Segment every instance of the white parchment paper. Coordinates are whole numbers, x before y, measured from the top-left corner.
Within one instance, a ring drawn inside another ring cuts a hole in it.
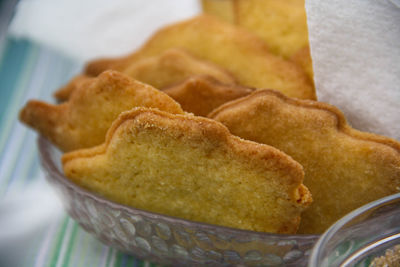
[[[385,135],[400,140],[400,8],[388,0],[336,0],[330,1],[306,0],[306,8],[308,23],[310,44],[318,99],[336,106],[341,109],[352,126],[357,129]]]

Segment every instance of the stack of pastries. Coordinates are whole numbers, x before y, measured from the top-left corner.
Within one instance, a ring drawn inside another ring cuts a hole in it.
[[[400,190],[400,143],[389,138],[355,130],[348,125],[342,113],[335,107],[317,101],[313,83],[303,0],[271,1],[203,0],[204,14],[160,29],[139,49],[124,57],[100,59],[89,62],[83,72],[54,93],[58,105],[30,100],[20,112],[20,120],[48,139],[63,152],[62,161],[65,176],[77,184],[115,202],[154,212],[202,222],[255,231],[292,234],[297,233],[315,234],[322,232],[343,215],[362,205]]]

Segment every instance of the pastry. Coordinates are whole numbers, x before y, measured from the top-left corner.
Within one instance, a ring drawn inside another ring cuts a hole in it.
[[[342,113],[336,108],[330,105],[316,101],[292,99],[272,90],[264,90],[255,92],[248,96],[224,104],[211,113],[209,117],[223,123],[234,134],[245,139],[273,146],[290,155],[304,167],[305,174],[304,183],[309,189],[313,196],[313,204],[303,213],[299,233],[305,233],[310,234],[321,233],[336,221],[349,212],[367,203],[400,191],[400,144],[393,139],[373,134],[357,131],[348,125]]]
[[[206,116],[213,110],[224,103],[234,99],[248,95],[256,89],[249,88],[236,85],[230,85],[221,83],[209,76],[194,76],[178,84],[164,89],[163,92],[167,94],[179,103],[184,111],[192,113],[199,116]]]
[[[244,28],[255,34],[264,40],[274,54],[289,58],[302,48],[308,45],[308,35],[307,24],[304,0],[286,0],[282,1],[270,0],[224,0],[220,1],[210,0],[202,0],[202,6],[204,12],[222,19]]]
[[[137,80],[150,85],[158,89],[162,89],[169,86],[179,83],[188,78],[194,75],[206,75],[211,76],[215,79],[226,84],[236,84],[235,78],[230,73],[216,65],[201,59],[195,57],[189,53],[182,49],[175,48],[171,48],[158,55],[133,61],[123,71],[123,73]],[[91,76],[84,74],[80,74],[73,79],[66,85],[60,89],[54,94],[58,101],[64,101],[68,99],[73,90],[83,81],[90,78]]]
[[[156,56],[173,47],[183,48],[195,56],[218,65],[231,73],[237,80],[238,84],[249,87],[275,89],[289,96],[304,99],[316,99],[314,87],[300,67],[293,63],[271,53],[264,42],[256,36],[240,28],[207,15],[202,15],[191,19],[168,26],[158,31],[145,43],[143,47],[131,54],[121,58],[101,59],[90,62],[86,68],[85,74],[93,76],[107,69],[113,69],[124,72],[132,63],[140,59]]]
[[[49,104],[41,101],[32,100],[27,103],[20,113],[20,120],[50,140],[54,144],[63,151],[68,151],[95,146],[104,142],[105,135],[112,122],[116,119],[121,112],[140,106],[156,108],[173,113],[183,113],[180,105],[164,93],[150,86],[134,80],[122,74],[115,71],[106,71],[96,78],[92,78],[82,83],[73,93],[68,101],[58,105]]]
[[[78,185],[116,202],[136,208],[178,217],[190,220],[250,230],[277,233],[295,233],[300,220],[300,213],[311,203],[311,197],[306,187],[302,184],[303,174],[301,166],[287,155],[272,147],[244,140],[232,135],[222,124],[206,118],[189,115],[173,114],[149,108],[135,108],[121,114],[108,131],[105,143],[92,148],[77,150],[63,155],[62,160],[65,175]]]

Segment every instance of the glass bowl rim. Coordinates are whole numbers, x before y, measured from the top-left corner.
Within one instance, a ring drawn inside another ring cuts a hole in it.
[[[340,219],[325,231],[314,245],[311,254],[309,258],[308,265],[309,267],[318,266],[318,262],[322,249],[326,244],[332,237],[334,235],[338,232],[338,230],[348,223],[353,219],[374,208],[376,208],[397,200],[400,202],[400,193],[396,193],[379,199],[364,205],[349,213]]]
[[[188,226],[203,230],[212,231],[221,231],[233,235],[251,235],[252,237],[256,237],[260,239],[278,239],[283,241],[288,240],[300,240],[304,241],[309,240],[316,240],[322,235],[316,234],[281,234],[262,232],[252,231],[211,224],[200,222],[192,221],[172,216],[157,213],[139,209],[129,206],[117,203],[107,199],[96,193],[83,188],[70,181],[59,169],[56,165],[51,155],[50,149],[58,149],[48,140],[44,137],[39,135],[37,141],[41,164],[44,170],[48,173],[47,177],[51,179],[56,180],[64,186],[80,193],[100,203],[106,204],[110,206],[114,209],[124,210],[131,214],[133,213],[154,219],[160,218],[169,223],[177,223],[183,226]]]

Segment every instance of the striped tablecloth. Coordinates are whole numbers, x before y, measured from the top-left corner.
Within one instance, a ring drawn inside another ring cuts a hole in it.
[[[7,37],[2,40],[2,50],[0,61],[0,228],[4,220],[11,218],[19,210],[4,204],[6,199],[13,195],[26,194],[30,188],[44,180],[44,176],[40,169],[36,141],[37,135],[31,130],[22,125],[17,119],[19,110],[27,100],[33,98],[53,102],[52,92],[67,81],[73,75],[79,71],[80,66],[68,59],[61,56],[55,52],[27,41],[13,39]],[[43,228],[34,230],[32,234],[14,239],[0,240],[0,266],[143,266],[149,266],[153,264],[138,260],[103,244],[87,233],[63,211],[62,211]],[[28,212],[20,218],[23,227],[29,224],[33,214]],[[7,226],[11,232],[17,230],[24,233],[23,228],[12,230],[13,226]],[[16,222],[15,227],[19,227],[20,222]],[[19,244],[24,244],[22,249]],[[29,205],[35,205],[34,201]]]

